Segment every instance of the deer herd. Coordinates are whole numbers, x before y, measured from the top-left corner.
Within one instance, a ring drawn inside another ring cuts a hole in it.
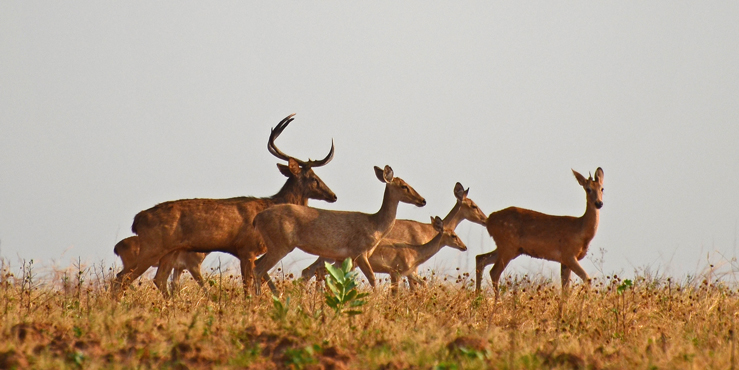
[[[134,280],[152,267],[158,267],[153,282],[166,298],[177,289],[180,275],[185,268],[201,286],[205,282],[199,270],[204,259],[209,252],[226,252],[238,258],[245,292],[252,288],[259,295],[264,281],[276,293],[276,288],[267,273],[283,258],[296,248],[317,256],[317,260],[302,272],[301,279],[321,278],[324,262],[339,262],[350,257],[373,288],[376,284],[375,273],[390,274],[392,292],[396,293],[402,277],[407,277],[410,289],[426,284],[417,274],[418,267],[446,245],[461,251],[468,249],[453,230],[464,220],[485,226],[497,247],[494,251],[476,256],[476,292],[480,294],[484,268],[492,264],[490,276],[497,301],[500,275],[510,261],[521,254],[561,263],[562,292],[567,289],[572,271],[589,285],[589,276],[578,262],[584,258],[597,229],[603,193],[604,171],[598,167],[593,177],[587,178],[573,170],[573,175],[586,192],[586,210],[582,217],[553,216],[526,209],[511,207],[486,215],[468,196],[469,190],[457,182],[453,191],[457,202],[445,218],[432,217],[430,223],[395,219],[400,202],[423,207],[427,201],[404,180],[396,176],[390,166],[374,167],[375,175],[385,189],[379,210],[372,214],[358,212],[326,210],[307,206],[309,199],[335,202],[337,197],[312,169],[329,164],[334,155],[334,144],[324,159],[303,161],[283,153],[275,144],[275,140],[294,119],[292,113],[271,130],[267,146],[269,152],[288,164],[278,164],[278,169],[287,179],[281,189],[270,198],[240,197],[224,199],[187,199],[165,202],[138,213],[134,218],[132,230],[135,235],[121,240],[114,248],[114,253],[122,259],[123,267],[114,280],[113,289],[118,295]],[[166,282],[174,269],[174,275],[169,288]]]

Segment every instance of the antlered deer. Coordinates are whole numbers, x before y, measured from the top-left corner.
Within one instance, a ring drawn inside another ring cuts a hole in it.
[[[595,179],[591,177],[587,179],[576,171],[572,171],[578,182],[586,191],[586,211],[582,217],[562,216],[554,216],[515,207],[511,207],[489,214],[487,222],[487,228],[498,248],[492,252],[476,256],[476,292],[480,293],[483,269],[490,264],[494,264],[490,274],[496,297],[498,297],[498,282],[503,270],[511,260],[522,254],[561,263],[561,280],[563,291],[567,289],[571,272],[574,271],[585,283],[590,284],[589,276],[578,262],[585,257],[590,242],[595,236],[599,221],[599,209],[604,205],[602,200],[604,173],[599,167],[595,172]]]
[[[202,287],[204,284],[204,280],[201,274],[201,265],[208,253],[192,252],[180,252],[178,251],[173,263],[174,272],[172,278],[171,285],[171,289],[175,290],[178,284],[182,272],[187,269],[196,282]],[[138,236],[132,236],[124,239],[117,243],[114,248],[114,253],[121,258],[123,265],[123,271],[127,271],[135,268],[140,248]],[[153,267],[159,267],[157,262]]]
[[[415,288],[412,282],[425,286],[425,282],[416,275],[418,266],[430,259],[444,246],[449,246],[462,251],[466,251],[467,247],[456,234],[451,226],[446,226],[439,216],[431,218],[433,227],[437,234],[431,240],[424,244],[416,244],[394,241],[386,238],[381,241],[369,258],[370,265],[375,273],[385,273],[390,274],[393,293],[397,293],[399,280],[403,275],[408,278],[411,289]]]
[[[472,222],[485,226],[487,217],[481,209],[477,206],[473,200],[467,197],[470,188],[465,190],[462,184],[457,182],[453,190],[454,195],[457,200],[454,206],[443,220],[445,228],[453,230],[464,220],[468,220]],[[438,234],[432,223],[423,223],[418,221],[400,219],[395,222],[393,227],[384,239],[413,244],[423,244],[428,242]],[[327,260],[323,258],[318,258],[314,263],[302,271],[301,275],[303,279],[308,280],[315,275],[317,271],[323,271],[324,264]],[[318,279],[322,279],[322,274],[319,274]],[[373,270],[377,270],[373,264]],[[411,279],[408,284],[412,284]]]
[[[426,200],[403,180],[393,176],[393,171],[388,165],[383,169],[374,167],[377,178],[386,184],[382,205],[379,211],[375,214],[317,209],[311,207],[286,204],[272,207],[261,213],[254,220],[254,225],[261,235],[267,247],[267,252],[256,262],[255,273],[255,290],[258,295],[261,290],[261,277],[296,247],[308,253],[335,260],[343,260],[350,257],[366,276],[371,286],[375,287],[375,277],[368,259],[379,242],[391,229],[395,221],[397,207],[400,202],[409,203],[421,207],[426,204]]]
[[[132,231],[139,236],[140,250],[135,267],[120,271],[114,282],[114,288],[121,288],[125,279],[134,280],[151,266],[159,262],[159,269],[153,281],[167,298],[166,280],[171,268],[175,251],[203,252],[219,251],[229,253],[239,258],[244,286],[247,287],[253,274],[254,262],[257,256],[263,254],[266,250],[261,238],[252,225],[254,217],[259,213],[272,206],[284,203],[307,205],[308,199],[315,199],[336,202],[336,196],[314,172],[312,168],[322,166],[330,162],[334,154],[333,142],[329,154],[322,160],[305,162],[285,154],[275,146],[274,141],[293,119],[292,114],[281,121],[271,132],[267,145],[269,152],[278,158],[287,161],[288,165],[277,164],[280,172],[288,178],[286,182],[276,195],[264,198],[244,197],[225,199],[189,199],[165,202],[137,214],[134,219]]]

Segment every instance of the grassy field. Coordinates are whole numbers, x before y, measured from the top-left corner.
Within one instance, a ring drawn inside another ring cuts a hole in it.
[[[311,369],[653,369],[733,369],[735,361],[735,317],[739,302],[736,284],[701,279],[640,276],[627,280],[614,275],[596,279],[589,290],[576,283],[564,298],[557,283],[530,276],[507,276],[502,283],[501,301],[495,302],[488,283],[482,297],[472,293],[472,279],[466,274],[451,276],[426,275],[428,286],[412,293],[403,288],[398,298],[391,295],[387,282],[373,291],[362,285],[360,291],[369,293],[358,315],[337,314],[326,302],[326,290],[318,290],[315,283],[305,285],[277,273],[282,296],[276,301],[268,291],[259,297],[245,297],[237,273],[213,271],[202,289],[188,277],[175,297],[165,301],[147,278],[136,282],[118,302],[107,291],[114,272],[111,267],[75,265],[68,270],[39,274],[31,261],[19,266],[4,266],[0,288],[0,368],[69,369],[196,369],[200,368]]]

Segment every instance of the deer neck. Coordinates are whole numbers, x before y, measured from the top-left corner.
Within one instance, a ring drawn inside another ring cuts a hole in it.
[[[428,242],[424,244],[414,247],[417,253],[416,260],[416,266],[417,266],[425,262],[435,255],[444,246],[441,242],[442,236],[443,234],[437,232],[436,236]]]
[[[453,230],[461,223],[462,219],[461,214],[460,216],[461,203],[457,202],[450,212],[444,217],[443,222],[445,228],[449,228]]]
[[[302,194],[296,180],[293,178],[289,178],[283,186],[278,193],[271,197],[275,204],[294,204],[298,205],[307,206],[308,202],[308,198]]]
[[[595,205],[588,201],[586,206],[586,210],[583,216],[581,218],[580,216],[582,231],[585,237],[590,241],[595,235],[599,222],[599,210],[595,206]]]
[[[371,216],[378,230],[381,231],[385,234],[393,227],[395,220],[399,201],[400,200],[392,196],[389,185],[386,185],[385,193],[384,193],[382,205],[379,211]]]

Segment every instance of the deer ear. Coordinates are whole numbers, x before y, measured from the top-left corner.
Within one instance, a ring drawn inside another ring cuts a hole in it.
[[[389,183],[392,182],[392,181],[394,177],[392,168],[390,166],[386,165],[382,170],[378,167],[376,166],[374,167],[376,175],[381,182]]]
[[[288,166],[281,164],[277,164],[278,169],[283,175],[287,177],[291,177],[292,175]]]
[[[380,168],[376,166],[374,166],[374,170],[377,178],[382,182],[386,182],[383,176],[383,170]]]
[[[439,232],[443,231],[443,220],[437,216],[433,217],[431,217],[432,224],[435,230]]]
[[[604,179],[604,173],[602,169],[599,166],[595,172],[595,181],[599,183],[601,185],[603,185]]]
[[[295,159],[291,157],[288,161],[288,166],[290,171],[293,175],[298,176],[302,173],[302,169],[300,165]]]
[[[386,182],[392,182],[392,181],[394,177],[394,173],[391,167],[387,165],[384,168],[383,172],[383,176]]]
[[[579,173],[573,169],[572,171],[578,182],[581,186],[585,186],[588,184],[587,179],[586,179]]]
[[[461,183],[457,182],[455,185],[454,190],[454,194],[457,199],[461,201],[462,200],[463,200],[467,193]]]

